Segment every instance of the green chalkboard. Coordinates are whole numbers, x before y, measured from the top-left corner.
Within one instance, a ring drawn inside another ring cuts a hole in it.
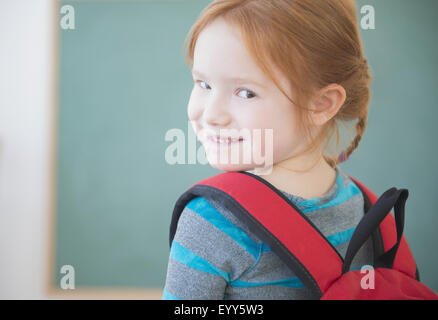
[[[208,165],[200,164],[171,165],[165,161],[165,152],[171,142],[165,140],[166,132],[174,128],[182,130],[187,137],[190,132],[186,109],[193,83],[189,68],[185,65],[183,43],[190,28],[202,10],[211,1],[60,1],[57,5],[60,20],[62,6],[69,5],[74,8],[74,29],[65,29],[58,25],[56,130],[55,161],[55,189],[52,285],[59,288],[62,265],[74,266],[76,288],[164,288],[168,255],[168,228],[174,203],[180,194],[193,183],[219,172]],[[438,291],[438,259],[434,245],[437,239],[438,216],[435,209],[438,171],[436,164],[438,128],[435,123],[438,116],[437,102],[438,46],[436,40],[438,2],[434,0],[415,1],[411,0],[358,1],[358,14],[362,5],[373,5],[376,13],[376,30],[361,30],[367,57],[374,77],[368,127],[359,148],[341,169],[361,180],[379,194],[393,186],[408,188],[411,194],[408,200],[405,233],[417,260],[423,282]]]

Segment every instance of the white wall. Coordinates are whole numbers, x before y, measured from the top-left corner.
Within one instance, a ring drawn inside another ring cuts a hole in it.
[[[47,258],[48,208],[50,119],[53,103],[52,99],[54,58],[53,46],[54,2],[49,0],[0,0],[0,299],[45,299]]]

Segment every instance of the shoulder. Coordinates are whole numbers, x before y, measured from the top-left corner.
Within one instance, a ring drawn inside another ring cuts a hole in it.
[[[218,248],[222,246],[229,249],[226,250],[247,254],[256,259],[259,253],[261,241],[250,232],[246,225],[237,219],[234,214],[222,205],[219,199],[208,199],[200,196],[193,199],[187,203],[180,217],[175,236],[175,240],[184,242],[191,241],[195,241],[205,246],[209,244],[214,248]]]
[[[253,265],[260,255],[262,244],[252,235],[248,231],[245,226],[236,219],[231,212],[221,206],[219,202],[215,200],[210,200],[200,196],[195,198],[188,202],[183,210],[179,219],[174,239],[172,243],[171,253],[183,250],[186,257],[188,253],[197,260],[229,273],[229,282],[237,278]]]

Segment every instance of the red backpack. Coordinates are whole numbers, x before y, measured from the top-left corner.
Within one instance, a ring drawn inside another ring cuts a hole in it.
[[[261,177],[244,171],[222,173],[203,180],[191,186],[180,196],[175,205],[170,228],[170,246],[175,234],[179,217],[188,202],[197,196],[218,200],[276,253],[282,260],[313,293],[317,299],[343,299],[382,300],[429,299],[438,300],[438,295],[419,281],[419,273],[411,251],[403,234],[404,220],[404,207],[409,190],[392,188],[388,190],[379,198],[357,180],[351,177],[363,194],[365,202],[365,214],[357,226],[351,239],[344,259],[304,214],[279,190]],[[369,237],[373,238],[374,263],[367,276],[374,275],[373,285],[363,286],[362,281],[364,277],[363,270],[350,271],[350,265],[355,255]],[[395,218],[389,213],[394,206]]]

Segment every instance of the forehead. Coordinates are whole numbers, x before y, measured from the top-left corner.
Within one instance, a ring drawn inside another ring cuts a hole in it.
[[[193,70],[199,71],[203,75],[217,79],[247,79],[264,85],[262,86],[280,92],[275,84],[260,68],[254,60],[245,45],[237,28],[229,24],[222,18],[217,18],[203,29],[199,35],[196,44],[194,52]],[[273,75],[282,88],[290,95],[289,84],[291,84],[277,66],[270,64]]]
[[[193,69],[200,71],[201,73],[210,75],[214,77],[223,78],[243,77],[261,81],[267,81],[267,77],[257,65],[246,48],[239,34],[238,30],[233,27],[221,18],[218,18],[202,30],[197,40],[194,55],[194,60]]]

